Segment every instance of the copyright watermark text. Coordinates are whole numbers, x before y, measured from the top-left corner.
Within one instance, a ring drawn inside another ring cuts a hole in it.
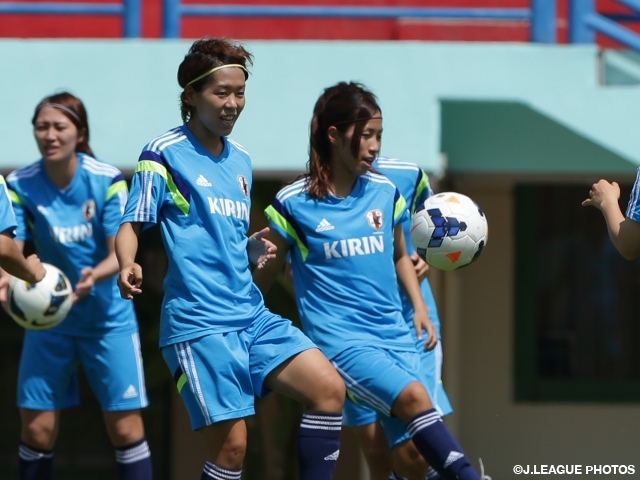
[[[529,465],[531,464],[522,465],[518,464],[513,466],[513,472],[517,475],[557,475],[555,474],[565,475],[632,475],[636,473],[635,465],[582,465],[576,464],[568,465],[547,465],[543,464]]]

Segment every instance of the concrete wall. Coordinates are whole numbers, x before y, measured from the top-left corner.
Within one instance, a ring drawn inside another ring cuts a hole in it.
[[[256,57],[247,89],[247,106],[232,136],[252,153],[256,172],[301,171],[307,160],[308,128],[312,106],[323,88],[343,79],[363,82],[379,96],[385,119],[383,153],[418,163],[433,173],[441,171],[440,142],[440,101],[449,100],[520,102],[635,164],[640,163],[640,136],[632,134],[635,114],[640,108],[640,96],[635,86],[607,87],[599,86],[597,53],[594,46],[544,46],[531,44],[391,42],[254,41],[246,44]],[[1,89],[0,138],[3,144],[0,165],[9,169],[32,161],[38,156],[29,128],[34,105],[45,95],[66,88],[84,99],[89,111],[94,149],[101,158],[126,170],[134,168],[139,151],[147,141],[180,123],[176,71],[191,42],[183,40],[9,40],[0,40]]]

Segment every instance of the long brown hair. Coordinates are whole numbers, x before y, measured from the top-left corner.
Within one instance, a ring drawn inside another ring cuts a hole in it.
[[[43,98],[36,107],[32,119],[32,125],[35,125],[39,113],[42,108],[46,106],[52,106],[56,108],[68,118],[76,127],[80,136],[82,136],[82,140],[76,144],[75,151],[93,156],[95,156],[89,144],[89,140],[90,136],[87,112],[83,103],[80,99],[68,92],[61,92]]]
[[[332,147],[327,133],[330,126],[334,126],[339,132],[344,133],[354,124],[354,129],[351,144],[351,152],[357,157],[362,133],[367,122],[377,114],[381,112],[376,96],[359,83],[353,82],[341,82],[330,87],[326,88],[315,104],[310,129],[310,135],[309,158],[307,166],[307,188],[309,195],[315,198],[323,198],[329,194],[329,183],[331,175],[331,161]]]

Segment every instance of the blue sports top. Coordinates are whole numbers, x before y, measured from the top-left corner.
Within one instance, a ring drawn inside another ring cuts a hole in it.
[[[636,173],[636,178],[632,190],[628,204],[625,216],[636,222],[640,222],[640,166]]]
[[[4,233],[7,232],[13,236],[16,225],[16,221],[15,214],[12,207],[11,202],[4,177],[0,174],[0,233]]]
[[[55,265],[65,273],[73,286],[79,281],[81,270],[86,267],[94,267],[108,256],[107,238],[116,236],[127,195],[127,185],[121,172],[116,168],[85,154],[78,153],[78,167],[70,184],[65,190],[60,190],[46,174],[44,159],[8,174],[7,181],[17,220],[16,238],[25,241],[33,240],[41,261]],[[137,330],[137,323],[132,303],[121,299],[115,274],[112,278],[96,283],[91,293],[74,304],[65,320],[55,327],[56,332],[86,336],[104,336],[110,329],[118,328],[117,334]]]
[[[289,242],[296,299],[305,333],[317,344],[330,359],[350,346],[363,344],[407,351],[415,350],[408,327],[402,316],[394,258],[393,237],[394,228],[408,217],[405,200],[392,183],[383,175],[367,173],[359,177],[349,197],[341,198],[332,195],[322,199],[315,199],[309,196],[305,188],[306,179],[301,179],[280,190],[273,202],[265,211],[272,227]]]
[[[389,178],[396,186],[406,200],[412,216],[418,206],[434,193],[429,184],[428,175],[415,164],[385,157],[378,157],[373,163],[374,168]],[[430,318],[440,337],[440,322],[434,297],[427,279],[421,281],[421,289],[430,314]],[[400,294],[403,304],[403,313],[406,320],[413,329],[413,308],[404,294],[401,290]],[[403,225],[408,254],[412,254],[415,250],[410,234],[411,222],[409,218]]]
[[[159,224],[169,263],[164,283],[164,294],[160,333],[160,347],[200,337],[207,333],[221,333],[247,328],[265,307],[262,296],[252,280],[247,251],[252,173],[250,157],[245,149],[227,137],[223,137],[223,151],[219,157],[213,156],[196,138],[184,124],[171,130],[147,144],[141,153],[132,182],[130,195],[122,221],[150,225]]]

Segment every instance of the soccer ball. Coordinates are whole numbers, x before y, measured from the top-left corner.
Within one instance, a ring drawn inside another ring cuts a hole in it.
[[[51,328],[63,321],[72,306],[73,300],[72,296],[73,288],[69,280],[63,272],[51,264],[43,263],[46,271],[44,278],[39,283],[31,284],[13,276],[9,283],[7,295],[8,312],[15,322],[25,328],[35,330],[42,330]]]
[[[439,269],[448,271],[457,269],[470,264],[478,258],[486,245],[488,236],[488,223],[484,213],[477,203],[467,196],[456,192],[444,192],[430,196],[423,204],[418,207],[412,220],[411,239],[418,253],[429,265]]]

